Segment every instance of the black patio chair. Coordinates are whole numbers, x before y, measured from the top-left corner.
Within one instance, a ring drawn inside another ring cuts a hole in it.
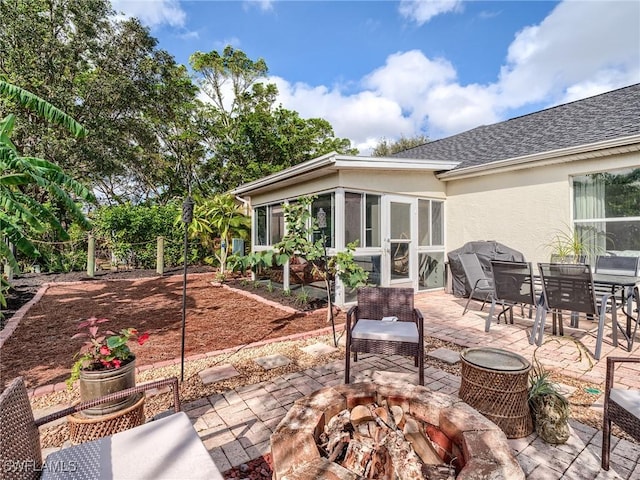
[[[576,312],[599,317],[594,358],[599,359],[603,340],[607,308],[614,294],[610,292],[603,294],[599,302],[597,299],[590,265],[576,264],[556,264],[538,263],[542,284],[543,298],[538,307],[529,342],[541,346],[543,338],[547,311],[552,310]],[[613,344],[617,347],[617,325],[616,308],[611,309],[612,320]],[[560,322],[560,334],[563,334],[562,326]]]
[[[522,309],[522,314],[524,317],[524,306],[529,305],[529,319],[532,315],[532,308],[537,304],[533,271],[531,263],[523,262],[492,260],[491,262],[493,275],[494,292],[492,296],[492,301],[489,314],[486,320],[485,331],[489,332],[496,304],[499,303],[502,305],[502,311],[497,318],[498,324],[500,315],[505,315],[505,324],[507,312],[510,314],[510,323],[513,323],[513,307],[519,305]]]
[[[599,255],[596,259],[596,263],[594,273],[600,274],[636,276],[640,270],[640,257],[630,256],[621,256]]]
[[[459,256],[459,260],[464,271],[466,279],[470,288],[470,293],[463,311],[463,316],[467,312],[469,304],[472,298],[477,298],[478,294],[483,301],[481,308],[482,311],[489,298],[493,299],[494,288],[492,280],[485,275],[479,260],[475,253],[464,253]]]
[[[419,376],[419,384],[424,386],[423,330],[423,316],[419,309],[414,307],[414,289],[408,288],[363,287],[357,290],[357,305],[350,308],[347,314],[346,329],[345,384],[350,383],[350,371],[351,353],[355,363],[358,353],[369,353],[391,355],[401,355],[414,357]]]

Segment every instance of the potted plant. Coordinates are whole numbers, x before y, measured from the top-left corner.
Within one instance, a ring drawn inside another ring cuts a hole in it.
[[[109,321],[105,318],[92,317],[79,323],[78,329],[85,330],[70,337],[87,339],[81,349],[75,356],[76,360],[72,368],[67,384],[71,388],[74,381],[79,379],[81,400],[87,401],[131,387],[135,386],[135,356],[131,351],[128,345],[129,341],[135,340],[142,346],[149,338],[148,332],[141,334],[134,328],[125,328],[116,333],[109,330],[99,334],[99,325]],[[88,416],[102,416],[129,407],[136,401],[137,396],[133,395],[124,399],[113,401],[83,411]]]
[[[570,434],[568,421],[570,413],[569,403],[559,390],[559,386],[550,379],[550,372],[544,369],[538,360],[534,358],[534,366],[531,372],[529,380],[530,385],[528,397],[529,406],[531,410],[536,432],[545,442],[553,444],[561,444],[567,441]]]
[[[596,231],[595,229],[589,228],[574,229],[567,226],[566,229],[557,231],[553,238],[546,246],[551,249],[552,262],[557,263],[582,263],[588,260],[592,260],[599,254],[603,253],[604,249],[601,245],[601,238],[604,234]]]

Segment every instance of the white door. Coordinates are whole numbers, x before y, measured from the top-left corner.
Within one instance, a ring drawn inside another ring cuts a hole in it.
[[[414,235],[415,229],[415,202],[411,199],[393,196],[385,196],[383,202],[383,249],[382,284],[386,286],[402,286],[413,287],[415,275],[414,257],[416,252]]]

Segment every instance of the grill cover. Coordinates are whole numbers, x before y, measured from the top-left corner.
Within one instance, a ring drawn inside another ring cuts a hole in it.
[[[473,241],[465,244],[460,248],[453,250],[448,253],[449,270],[452,277],[452,282],[453,292],[455,296],[467,296],[471,293],[471,288],[468,283],[459,259],[460,255],[466,253],[476,253],[485,274],[488,278],[493,279],[490,260],[526,261],[524,255],[520,252],[498,242],[494,241]]]

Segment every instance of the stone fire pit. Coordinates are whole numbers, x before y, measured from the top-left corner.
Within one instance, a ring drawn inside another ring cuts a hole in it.
[[[460,480],[478,480],[483,479],[502,480],[524,480],[525,475],[515,458],[504,434],[499,428],[468,405],[455,397],[431,391],[426,387],[407,385],[401,387],[367,382],[323,388],[295,402],[290,410],[271,436],[271,450],[275,480],[295,480],[318,479],[345,480],[358,478],[356,474],[321,456],[317,443],[327,421],[343,410],[372,403],[397,405],[417,419],[437,427],[443,437],[437,441],[446,443],[462,457],[459,461],[460,468],[456,478]]]

